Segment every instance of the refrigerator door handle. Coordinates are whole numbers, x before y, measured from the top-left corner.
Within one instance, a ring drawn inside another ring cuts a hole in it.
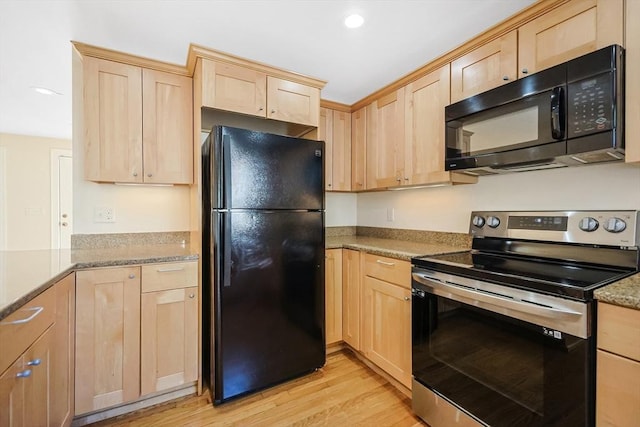
[[[224,255],[223,264],[223,287],[231,287],[231,268],[232,264],[231,255],[231,214],[227,212],[228,213],[222,213],[224,224],[223,251]]]

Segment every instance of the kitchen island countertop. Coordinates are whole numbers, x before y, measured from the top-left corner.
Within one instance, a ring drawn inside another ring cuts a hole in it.
[[[153,245],[132,246],[98,249],[0,251],[0,321],[73,271],[88,268],[133,265],[161,262],[174,262],[198,259],[197,252],[187,245],[173,244],[157,244]]]

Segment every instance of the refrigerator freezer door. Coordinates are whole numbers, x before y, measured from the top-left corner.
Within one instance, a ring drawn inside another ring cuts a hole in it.
[[[325,364],[324,326],[324,248],[322,212],[273,212],[242,211],[220,213],[219,225],[227,224],[225,244],[230,244],[230,251],[218,250],[218,270],[221,274],[215,286],[216,319],[215,324],[215,352],[214,399],[216,403],[276,384],[314,370]]]
[[[213,129],[214,141],[214,178],[219,184],[214,182],[212,188],[212,201],[216,201],[215,209],[291,209],[320,210],[324,209],[323,189],[323,142],[276,135],[228,127],[217,127]]]

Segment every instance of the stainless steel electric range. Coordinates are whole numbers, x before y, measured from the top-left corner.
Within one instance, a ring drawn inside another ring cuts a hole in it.
[[[482,424],[492,426],[593,426],[595,422],[595,370],[597,307],[593,298],[593,290],[639,271],[640,217],[638,211],[543,211],[539,212],[472,212],[469,230],[473,237],[471,251],[412,259],[412,323],[413,405],[415,413],[432,425],[435,421],[435,400],[443,398]]]

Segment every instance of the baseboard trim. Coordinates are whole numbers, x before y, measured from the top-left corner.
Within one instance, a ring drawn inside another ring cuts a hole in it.
[[[197,385],[195,382],[186,386],[180,386],[171,390],[147,396],[136,401],[94,412],[78,416],[74,418],[71,424],[72,427],[83,426],[137,411],[148,408],[191,395],[197,395]]]

